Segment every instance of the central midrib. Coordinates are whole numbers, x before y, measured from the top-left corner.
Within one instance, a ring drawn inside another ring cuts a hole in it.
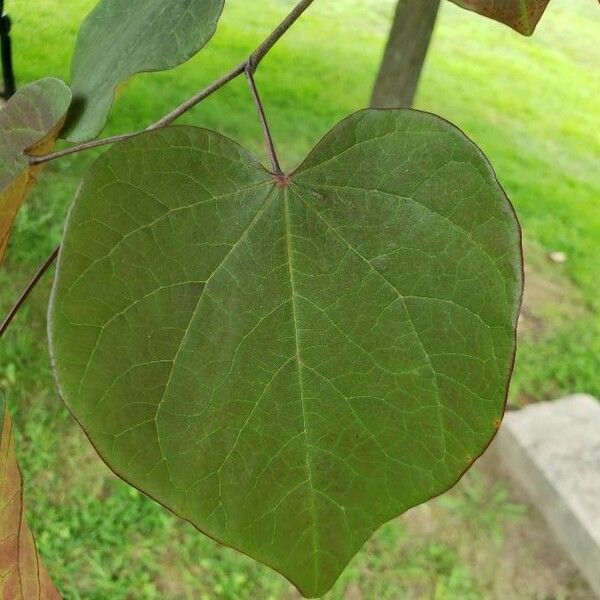
[[[313,468],[311,463],[307,424],[307,414],[304,399],[304,388],[302,374],[302,364],[300,350],[299,330],[296,303],[297,294],[294,276],[293,257],[293,253],[291,236],[289,201],[289,194],[287,186],[283,193],[283,208],[288,268],[289,272],[292,314],[294,330],[294,335],[296,350],[296,361],[298,372],[300,400],[302,409],[303,424],[306,447],[306,466],[307,474],[311,495],[311,505],[310,509],[312,520],[312,539],[314,550],[314,567],[315,585],[318,586],[318,539],[317,518],[315,500],[315,487],[313,481]]]

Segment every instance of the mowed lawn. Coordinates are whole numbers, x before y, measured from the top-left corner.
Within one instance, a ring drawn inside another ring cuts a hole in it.
[[[600,50],[597,43],[600,11],[594,1],[554,0],[534,37],[525,39],[506,28],[444,3],[416,106],[442,115],[466,131],[487,153],[515,206],[524,229],[528,282],[515,375],[509,398],[513,405],[545,400],[578,390],[600,395],[600,252],[600,79]],[[0,344],[0,383],[15,417],[30,520],[50,571],[67,599],[295,599],[295,592],[283,578],[228,549],[223,549],[116,479],[104,467],[61,404],[51,378],[45,339],[45,310],[51,278],[47,276]],[[439,599],[522,598],[585,598],[588,593],[570,566],[551,545],[537,516],[488,468],[479,468],[447,495],[382,528],[359,555],[330,595],[332,599],[434,598]],[[393,9],[393,0],[319,0],[261,65],[258,80],[283,163],[293,168],[319,138],[341,118],[367,104]],[[122,87],[105,134],[141,129],[247,55],[293,5],[292,0],[229,0],[216,37],[200,55],[172,72],[139,76]],[[4,314],[31,274],[58,242],[64,217],[81,177],[97,151],[51,163],[22,212],[0,278],[0,311]],[[66,77],[78,25],[95,0],[7,0],[7,8],[13,19],[15,66],[20,84],[47,75]],[[264,156],[260,132],[245,82],[237,80],[180,120],[219,130]],[[548,260],[554,250],[567,255],[564,264]]]

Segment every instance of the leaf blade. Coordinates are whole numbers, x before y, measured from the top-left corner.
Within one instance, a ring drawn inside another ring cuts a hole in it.
[[[97,137],[104,127],[118,84],[137,73],[167,70],[185,62],[200,50],[213,36],[224,5],[225,0],[105,0],[101,0],[81,25],[72,62],[72,87],[74,94],[74,104],[69,116],[65,138],[73,142],[83,142]]]
[[[42,165],[30,167],[28,157],[47,153],[51,150],[63,124],[71,99],[70,90],[62,81],[54,78],[44,78],[21,88],[0,111],[0,262],[4,255],[12,225],[29,189],[41,172]]]
[[[2,508],[0,512],[0,597],[4,600],[60,600],[60,595],[52,583],[38,554],[33,537],[25,521],[22,493],[22,480],[16,457],[12,432],[12,421],[2,401],[2,428],[0,440],[0,501]]]
[[[514,352],[514,332],[522,282],[518,223],[484,156],[458,130],[436,117],[413,111],[364,111],[337,125],[282,188],[239,146],[211,132],[184,127],[142,136],[108,153],[91,172],[70,215],[53,295],[50,322],[51,352],[62,394],[103,457],[117,473],[217,540],[252,555],[290,578],[308,597],[323,594],[378,525],[453,485],[493,436],[501,418]],[[103,282],[99,303],[93,280]],[[497,267],[480,245],[499,259]]]
[[[532,35],[550,0],[451,0],[456,4],[468,10],[473,11],[507,25],[524,35],[528,36]]]

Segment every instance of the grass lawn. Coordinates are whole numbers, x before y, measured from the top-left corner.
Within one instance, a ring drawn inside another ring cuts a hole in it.
[[[600,12],[593,1],[553,0],[534,38],[522,38],[506,28],[444,3],[416,106],[439,113],[465,130],[486,151],[515,206],[524,228],[528,280],[515,375],[509,398],[515,406],[581,390],[600,396],[600,299],[597,282],[600,277],[600,129],[598,112],[600,56],[597,40]],[[67,599],[264,599],[296,598],[296,593],[281,577],[230,550],[218,546],[109,474],[63,407],[52,383],[45,341],[45,313],[50,277],[41,284],[0,345],[0,382],[14,414],[30,519],[48,568]],[[487,467],[478,467],[449,494],[383,527],[355,560],[329,597],[333,598],[372,599],[587,598],[589,593],[546,535],[536,515]],[[393,0],[320,0],[266,59],[257,77],[284,165],[294,166],[320,137],[343,116],[367,104],[393,7]],[[139,130],[247,55],[289,9],[294,0],[262,0],[259,10],[243,0],[229,0],[217,36],[199,56],[172,72],[139,76],[124,86],[105,133]],[[0,314],[5,312],[32,272],[58,242],[64,217],[83,173],[97,152],[52,162],[21,214],[0,279]],[[5,4],[13,19],[15,65],[20,84],[47,75],[68,76],[68,65],[78,25],[95,0],[10,0]],[[228,86],[184,117],[183,121],[216,129],[244,143],[264,158],[260,132],[244,80]],[[561,265],[547,260],[549,251],[565,252],[568,260]]]

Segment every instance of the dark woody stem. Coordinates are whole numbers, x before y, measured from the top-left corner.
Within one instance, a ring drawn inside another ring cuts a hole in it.
[[[0,326],[0,339],[1,339],[16,315],[42,277],[51,266],[57,257],[59,252],[59,247],[57,247],[39,269],[35,275],[31,280]]]

